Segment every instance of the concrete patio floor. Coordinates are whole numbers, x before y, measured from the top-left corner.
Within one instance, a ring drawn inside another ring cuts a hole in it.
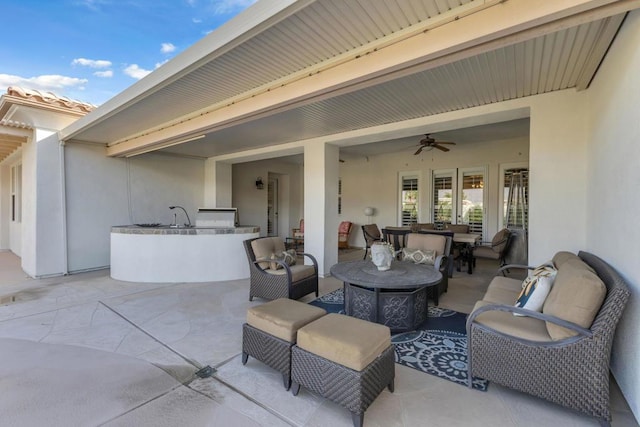
[[[303,390],[296,398],[284,390],[280,374],[250,358],[246,366],[240,364],[241,330],[247,307],[265,302],[260,300],[248,301],[248,280],[208,283],[143,284],[117,281],[110,278],[107,270],[36,280],[28,278],[21,270],[19,258],[9,252],[0,252],[0,425],[8,426],[351,426],[351,416],[345,409]],[[578,426],[599,425],[595,420],[538,399],[490,383],[488,392],[479,392],[396,364],[395,393],[384,390],[365,414],[365,426],[459,425],[464,426],[506,425],[511,426]],[[456,272],[440,305],[467,313],[485,289],[495,265],[480,263],[474,275]],[[612,379],[613,426],[638,426],[616,384]],[[336,279],[321,279],[321,295],[342,286]],[[216,369],[212,377],[200,378],[194,373],[207,365]],[[362,251],[341,251],[341,259],[362,257]]]

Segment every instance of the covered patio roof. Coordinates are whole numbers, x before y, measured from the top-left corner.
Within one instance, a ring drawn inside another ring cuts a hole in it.
[[[330,135],[569,88],[587,89],[628,10],[640,7],[640,1],[569,0],[534,2],[527,0],[396,0],[387,2],[297,1],[262,0],[145,78],[60,132],[61,140],[89,142],[106,145],[109,156],[130,156],[156,150],[206,158]],[[449,130],[435,126],[419,133]]]

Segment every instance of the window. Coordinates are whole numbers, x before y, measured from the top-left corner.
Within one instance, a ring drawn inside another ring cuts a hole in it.
[[[434,174],[433,183],[433,218],[435,223],[452,223],[453,211],[453,176],[437,175]]]
[[[418,201],[419,197],[418,192],[418,176],[401,176],[401,226],[408,226],[418,222]]]
[[[486,223],[485,216],[485,203],[486,193],[484,189],[487,172],[485,167],[433,170],[433,193],[432,206],[434,223],[441,227],[447,224],[468,224],[471,233],[483,234]]]
[[[11,220],[14,222],[21,222],[21,203],[22,181],[22,166],[23,165],[19,164],[11,167]]]
[[[462,174],[462,184],[461,207],[462,220],[461,223],[469,225],[469,229],[471,233],[483,234],[484,204],[484,174],[476,172],[466,172]]]

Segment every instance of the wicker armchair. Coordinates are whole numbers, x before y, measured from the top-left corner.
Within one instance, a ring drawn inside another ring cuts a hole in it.
[[[406,235],[406,249],[432,249],[436,251],[436,262],[434,267],[442,273],[442,281],[436,287],[429,287],[428,292],[428,296],[432,298],[437,307],[439,303],[439,296],[448,290],[448,271],[449,261],[452,244],[452,235],[438,234],[426,232],[410,233]]]
[[[622,277],[604,261],[591,253],[579,252],[579,257],[590,266],[604,283],[607,289],[605,299],[590,328],[586,329],[552,316],[504,304],[488,304],[475,309],[469,316],[467,322],[468,348],[468,383],[471,388],[473,376],[484,378],[510,388],[536,396],[597,418],[603,425],[608,425],[611,419],[609,397],[609,365],[614,334],[630,293]],[[481,313],[496,312],[518,312],[530,317],[563,326],[577,332],[575,336],[555,341],[541,342],[528,340],[497,331],[475,320]]]
[[[275,259],[271,260],[271,255],[281,253],[286,250],[283,240],[278,237],[267,237],[246,240],[243,242],[250,268],[250,291],[249,300],[252,301],[254,296],[270,300],[281,298],[298,299],[312,292],[318,297],[318,266],[315,257],[306,253],[298,253],[297,255],[309,258],[314,265],[303,265],[299,264],[289,265],[283,261]],[[277,264],[278,268],[271,268],[273,264]]]

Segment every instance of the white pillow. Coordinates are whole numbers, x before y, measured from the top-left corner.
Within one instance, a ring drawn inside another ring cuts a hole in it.
[[[433,265],[435,264],[436,252],[435,250],[423,250],[417,249],[403,248],[402,252],[403,256],[402,261],[411,261],[417,264],[426,264]]]
[[[514,306],[534,311],[541,312],[545,301],[551,289],[553,283],[553,279],[549,277],[543,276],[531,281],[527,286],[523,288]],[[523,314],[517,313],[513,314],[517,316],[524,316]]]
[[[552,265],[544,264],[533,270],[532,274],[523,281],[522,288],[514,306],[534,311],[541,312],[544,302],[550,291],[558,271]],[[517,316],[523,316],[522,314],[514,313]]]

